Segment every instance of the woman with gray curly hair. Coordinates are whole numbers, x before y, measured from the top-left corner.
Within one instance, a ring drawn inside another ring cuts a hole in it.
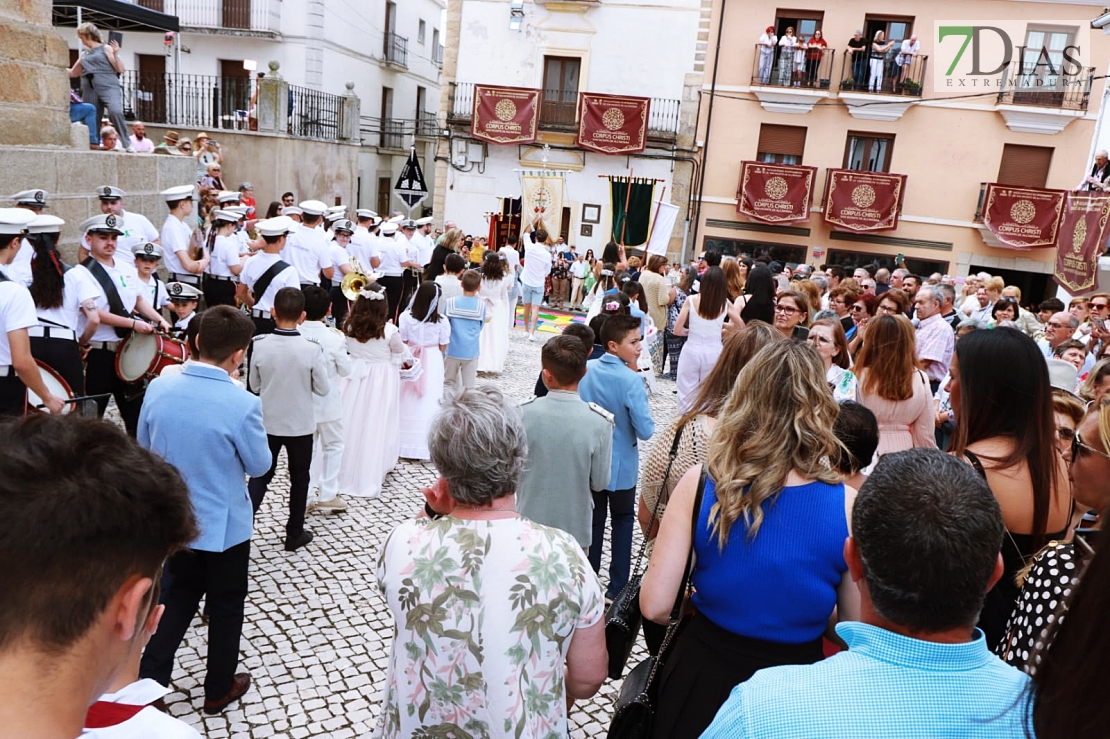
[[[463,734],[487,736],[542,737],[567,735],[567,708],[574,700],[592,697],[604,680],[607,668],[601,587],[580,545],[567,533],[534,523],[517,514],[515,493],[527,458],[527,440],[519,408],[494,386],[467,390],[443,405],[429,432],[429,452],[441,476],[433,488],[426,489],[424,514],[397,527],[383,543],[376,575],[396,625],[384,693],[380,731],[381,737]]]

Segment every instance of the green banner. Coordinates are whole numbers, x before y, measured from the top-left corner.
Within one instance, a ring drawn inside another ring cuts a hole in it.
[[[611,239],[618,244],[631,247],[641,246],[648,241],[652,216],[655,181],[650,179],[634,179],[610,177],[612,220],[612,228]]]

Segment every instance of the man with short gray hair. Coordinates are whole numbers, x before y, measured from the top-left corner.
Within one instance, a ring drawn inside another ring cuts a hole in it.
[[[955,296],[955,288],[950,284],[942,283],[934,287],[941,300],[941,315],[954,331],[965,317],[958,311],[954,308]]]
[[[1108,152],[1104,149],[1100,149],[1095,154],[1094,161],[1089,175],[1079,183],[1075,189],[1081,191],[1089,191],[1100,192],[1110,190],[1110,166],[1108,166]]]
[[[851,649],[813,665],[775,667],[762,670],[734,689],[702,737],[710,739],[776,739],[803,736],[882,739],[953,736],[969,739],[1021,739],[1032,735],[1023,701],[1030,678],[993,656],[982,631],[975,627],[988,590],[1002,577],[1003,565],[999,550],[1005,531],[1000,508],[985,481],[966,463],[935,449],[920,448],[884,455],[856,497],[844,554],[852,579],[860,586],[861,622],[842,622],[835,628]]]
[[[876,295],[880,296],[890,289],[891,271],[885,267],[877,270],[874,277],[876,284]]]
[[[917,357],[929,379],[932,393],[936,393],[941,381],[947,374],[953,356],[955,339],[954,333],[942,314],[942,297],[936,286],[926,285],[919,288],[914,300],[916,315],[919,321],[916,334]]]

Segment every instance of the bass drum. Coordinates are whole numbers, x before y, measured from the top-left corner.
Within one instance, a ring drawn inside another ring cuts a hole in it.
[[[38,366],[43,383],[51,394],[65,401],[72,400],[75,396],[69,386],[59,373],[41,361],[35,360],[36,365]],[[25,414],[36,413],[47,413],[40,397],[28,388],[26,392]],[[73,403],[66,402],[63,408],[62,414],[67,414],[74,411],[75,407]]]
[[[157,378],[166,366],[185,363],[187,355],[185,343],[164,334],[155,333],[151,334],[133,333],[119,344],[115,361],[115,370],[118,377],[127,383],[136,383]]]

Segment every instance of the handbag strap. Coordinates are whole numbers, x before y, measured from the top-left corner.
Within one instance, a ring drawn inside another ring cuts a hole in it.
[[[636,564],[633,570],[634,576],[639,576],[648,543],[648,537],[653,528],[669,477],[678,452],[680,441],[686,424],[682,424],[676,430],[669,454],[668,462],[660,484],[656,500],[652,510],[650,519],[637,556]]]

